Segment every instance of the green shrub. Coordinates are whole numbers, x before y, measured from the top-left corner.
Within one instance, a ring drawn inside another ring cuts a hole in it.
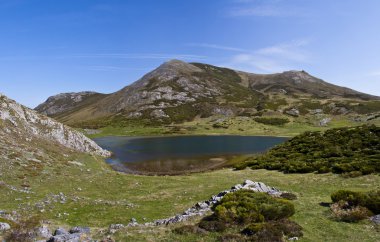
[[[213,208],[215,216],[219,221],[224,221],[225,223],[232,224],[236,223],[241,224],[256,223],[260,222],[280,219],[289,217],[293,215],[295,211],[294,206],[292,203],[286,200],[272,197],[264,193],[259,193],[248,190],[240,190],[236,192],[227,194],[221,201],[220,203]]]
[[[297,196],[295,194],[287,192],[283,192],[285,193],[282,193],[280,197],[288,200],[296,200],[297,198]]]
[[[363,202],[361,205],[367,208],[373,212],[375,214],[380,214],[380,190],[375,190],[373,191],[367,192]]]
[[[288,238],[295,237],[302,237],[303,235],[302,231],[302,227],[296,223],[287,219],[284,219],[276,221],[271,221],[266,223],[254,224],[250,224],[240,232],[245,235],[250,237],[250,241],[284,241],[284,235]]]
[[[344,190],[339,190],[331,195],[331,200],[335,203],[340,201],[344,201],[348,203],[351,206],[357,206],[364,203],[364,197],[363,193],[350,191]]]
[[[225,222],[217,220],[215,217],[216,216],[208,216],[200,221],[199,226],[202,229],[212,232],[221,232],[225,231],[227,227],[225,223]]]
[[[256,122],[268,125],[275,125],[279,126],[283,125],[287,123],[289,123],[289,119],[285,118],[270,118],[258,117],[254,119]]]
[[[319,132],[306,132],[291,139],[280,145],[276,146],[264,154],[250,159],[243,164],[235,166],[238,168],[243,168],[247,166],[253,169],[260,169],[279,170],[285,173],[307,173],[312,172],[323,173],[332,172],[342,174],[346,177],[351,177],[380,172],[380,128],[375,125],[368,126],[364,125],[359,127],[349,128],[329,129],[323,133]]]
[[[365,219],[372,215],[371,210],[370,212],[367,208],[360,206],[351,206],[346,203],[348,202],[340,201],[331,205],[331,210],[334,217],[335,218],[340,221],[347,222],[357,222],[361,220]]]
[[[174,233],[183,235],[190,234],[197,234],[202,235],[208,233],[205,230],[195,225],[183,225],[183,226],[175,228],[173,231]]]

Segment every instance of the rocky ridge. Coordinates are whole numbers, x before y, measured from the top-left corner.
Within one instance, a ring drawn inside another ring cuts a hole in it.
[[[317,109],[322,107],[333,115],[337,115],[334,108],[324,107],[322,100],[346,100],[346,108],[355,103],[373,100],[380,100],[380,98],[331,84],[313,76],[304,71],[290,71],[273,74],[255,74],[199,63],[188,63],[177,60],[171,60],[145,75],[134,83],[108,95],[90,94],[97,98],[81,99],[81,93],[75,94],[74,93],[50,97],[47,101],[35,109],[41,112],[46,113],[67,124],[85,127],[84,122],[96,123],[103,119],[107,119],[106,123],[116,122],[112,119],[129,120],[146,120],[155,122],[176,123],[200,117],[206,117],[217,115],[240,116],[250,114],[256,114],[262,110],[266,110],[292,116],[303,116],[285,111],[294,108],[301,108],[304,100],[319,102]],[[347,114],[341,110],[337,114]],[[78,101],[73,105],[72,98]],[[54,100],[66,100],[61,103]]]
[[[0,142],[2,143],[6,142],[8,144],[2,144],[2,148],[5,148],[10,145],[16,146],[23,143],[27,143],[38,142],[38,140],[42,140],[61,145],[72,150],[103,156],[109,156],[111,153],[98,146],[96,143],[79,132],[37,112],[19,104],[3,95],[0,93],[0,136],[4,139]]]

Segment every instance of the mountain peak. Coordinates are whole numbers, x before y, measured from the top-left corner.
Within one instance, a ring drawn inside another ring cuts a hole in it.
[[[190,72],[198,72],[202,71],[201,69],[191,64],[180,60],[174,59],[172,59],[160,65],[156,70],[172,70],[183,73]]]

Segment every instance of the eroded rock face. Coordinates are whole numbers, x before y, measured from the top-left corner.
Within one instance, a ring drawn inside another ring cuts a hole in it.
[[[32,141],[33,137],[36,138],[50,141],[59,144],[76,151],[89,153],[94,155],[109,156],[111,153],[99,147],[96,143],[79,132],[59,123],[52,119],[42,115],[33,110],[21,105],[1,94],[0,95],[0,124],[2,128],[0,132],[5,132],[9,137],[13,137],[16,139],[23,139],[27,141]]]

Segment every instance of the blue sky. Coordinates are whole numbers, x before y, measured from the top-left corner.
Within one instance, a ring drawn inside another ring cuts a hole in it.
[[[268,73],[279,72],[291,69],[306,70],[311,74],[333,83],[380,96],[380,0],[207,0],[66,0],[62,1],[46,0],[0,0],[0,92],[30,107],[34,107],[51,95],[63,92],[89,90],[107,93],[116,91],[136,80],[165,61],[174,58],[192,62],[201,62],[234,68],[257,73]]]

